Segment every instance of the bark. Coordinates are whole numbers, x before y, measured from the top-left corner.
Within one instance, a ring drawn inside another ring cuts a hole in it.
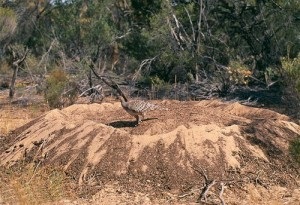
[[[29,51],[30,50],[26,49],[24,55],[20,58],[19,58],[14,61],[13,61],[12,65],[13,69],[13,74],[10,87],[9,93],[9,97],[11,100],[14,96],[15,92],[15,83],[17,78],[17,74],[20,66],[26,58],[27,55]],[[16,58],[16,55],[14,51],[11,53],[13,54],[13,58]]]
[[[10,87],[9,94],[9,98],[13,99],[12,98],[14,97],[15,91],[15,84],[17,76],[18,70],[19,70],[19,66],[17,66],[13,65],[13,74]]]

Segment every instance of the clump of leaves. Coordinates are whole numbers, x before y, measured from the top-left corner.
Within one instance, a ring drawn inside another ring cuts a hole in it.
[[[288,58],[282,58],[281,60],[282,66],[284,70],[284,71],[288,78],[289,78],[287,83],[291,83],[294,85],[292,85],[295,90],[297,90],[298,94],[300,94],[300,53],[297,58],[292,59]]]
[[[237,61],[231,61],[230,63],[227,71],[229,76],[229,80],[230,80],[232,84],[241,85],[248,85],[249,81],[249,77],[253,74],[252,73],[249,68],[242,63],[243,62]]]
[[[150,87],[150,86],[161,87],[159,86],[164,86],[166,83],[161,79],[157,76],[149,76],[143,79],[144,84]]]
[[[285,87],[285,97],[288,104],[294,109],[293,112],[297,114],[295,115],[300,118],[300,55],[299,53],[298,57],[293,59],[289,58],[282,58],[281,60],[283,71],[283,84]]]
[[[144,81],[145,84],[150,87],[150,93],[148,93],[151,99],[159,99],[164,96],[168,95],[171,89],[171,84],[168,83],[161,79],[157,76],[149,76],[145,78]]]
[[[12,10],[8,8],[5,8],[1,7],[0,10],[0,22],[1,28],[0,37],[0,41],[1,41],[13,34],[17,25],[17,17],[16,13]]]
[[[64,104],[63,99],[63,95],[66,87],[69,82],[67,75],[63,70],[58,69],[54,69],[47,78],[46,81],[46,87],[44,93],[45,100],[47,101],[48,105],[52,108],[59,108],[63,106]]]
[[[289,147],[290,153],[293,159],[299,164],[300,164],[300,136],[297,137],[293,140],[290,142],[290,146]]]

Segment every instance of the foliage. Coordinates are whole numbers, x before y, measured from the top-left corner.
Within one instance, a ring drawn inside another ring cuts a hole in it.
[[[300,164],[300,136],[296,137],[292,142],[291,140],[289,148],[290,152],[290,153],[293,158],[296,162]]]
[[[231,82],[234,84],[239,85],[248,85],[249,81],[249,77],[253,74],[252,73],[249,68],[241,63],[242,62],[236,61],[231,61],[228,68],[229,80]]]
[[[231,48],[229,54],[234,56],[228,56],[230,57],[239,56],[251,64],[255,63],[255,69],[264,71],[267,67],[279,65],[281,56],[286,54],[287,42],[295,42],[292,46],[293,54],[299,52],[299,39],[297,39],[297,35],[291,35],[288,33],[297,33],[300,31],[297,27],[298,22],[296,17],[297,9],[299,10],[299,5],[292,11],[289,6],[282,4],[282,5],[267,1],[258,1],[249,3],[248,1],[229,1],[221,1],[213,10],[217,18],[216,31],[221,31],[220,23],[227,29],[221,34],[226,36],[224,43]],[[254,58],[249,59],[250,55]]]
[[[292,59],[285,57],[281,59],[282,65],[282,76],[280,79],[282,83],[283,87],[283,94],[284,94],[283,98],[289,106],[294,116],[299,118],[300,116],[300,55],[297,56],[299,57]]]
[[[297,58],[290,59],[285,57],[284,57],[281,59],[283,70],[286,74],[288,78],[287,81],[288,79],[287,83],[291,83],[294,88],[295,89],[299,92],[297,93],[300,94],[300,53]]]
[[[152,86],[157,87],[162,87],[166,85],[167,83],[159,78],[158,76],[149,76],[147,77],[146,77],[141,81],[145,86],[154,87]]]
[[[12,35],[17,25],[17,17],[15,13],[12,9],[6,8],[1,8],[0,6],[0,43]]]
[[[63,101],[62,97],[66,87],[68,83],[68,79],[67,74],[63,71],[59,69],[54,69],[47,78],[46,81],[46,88],[44,92],[45,99],[50,107],[53,108],[59,108],[63,106]]]
[[[300,5],[298,0],[282,1],[225,0],[219,1],[172,1],[154,0],[142,1],[132,0],[128,1],[114,0],[93,1],[73,0],[37,1],[31,0],[27,1],[14,1],[10,4],[3,4],[0,8],[0,16],[5,16],[2,24],[7,25],[0,35],[6,36],[11,33],[9,40],[3,37],[3,43],[9,45],[18,44],[31,50],[27,66],[41,75],[47,75],[48,69],[38,73],[38,69],[61,65],[66,72],[74,71],[88,77],[88,69],[90,65],[94,65],[101,74],[112,72],[130,77],[139,67],[139,80],[149,78],[157,78],[167,83],[200,82],[198,81],[217,83],[221,80],[223,85],[221,90],[227,90],[233,85],[250,85],[247,76],[251,74],[259,82],[263,85],[268,85],[275,81],[285,81],[278,71],[284,58],[296,59],[300,50],[300,42],[299,35],[300,29],[299,19]],[[223,66],[231,69],[230,71],[222,70]],[[4,56],[0,54],[1,62],[5,61]],[[294,80],[297,76],[293,70]],[[150,62],[143,67],[145,62]]]

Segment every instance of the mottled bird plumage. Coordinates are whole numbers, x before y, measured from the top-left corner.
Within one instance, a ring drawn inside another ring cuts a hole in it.
[[[131,100],[133,101],[126,102],[124,101],[122,106],[131,110],[135,112],[140,113],[145,112],[150,110],[154,110],[158,108],[159,107],[155,105],[145,101],[137,100]]]
[[[146,112],[148,111],[157,110],[161,110],[161,108],[159,106],[146,101],[140,100],[135,100],[125,101],[121,96],[120,98],[122,107],[124,108],[126,112],[135,117],[137,121],[137,124],[139,124],[144,117]],[[143,118],[141,119],[140,120],[140,115]]]

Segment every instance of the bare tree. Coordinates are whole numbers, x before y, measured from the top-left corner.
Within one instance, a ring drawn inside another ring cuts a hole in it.
[[[10,88],[9,93],[9,98],[13,99],[15,92],[15,84],[18,72],[20,67],[25,60],[29,51],[29,50],[27,47],[23,53],[19,52],[15,50],[11,47],[9,47],[8,51],[10,54],[10,63],[13,69],[13,76],[12,76]]]

